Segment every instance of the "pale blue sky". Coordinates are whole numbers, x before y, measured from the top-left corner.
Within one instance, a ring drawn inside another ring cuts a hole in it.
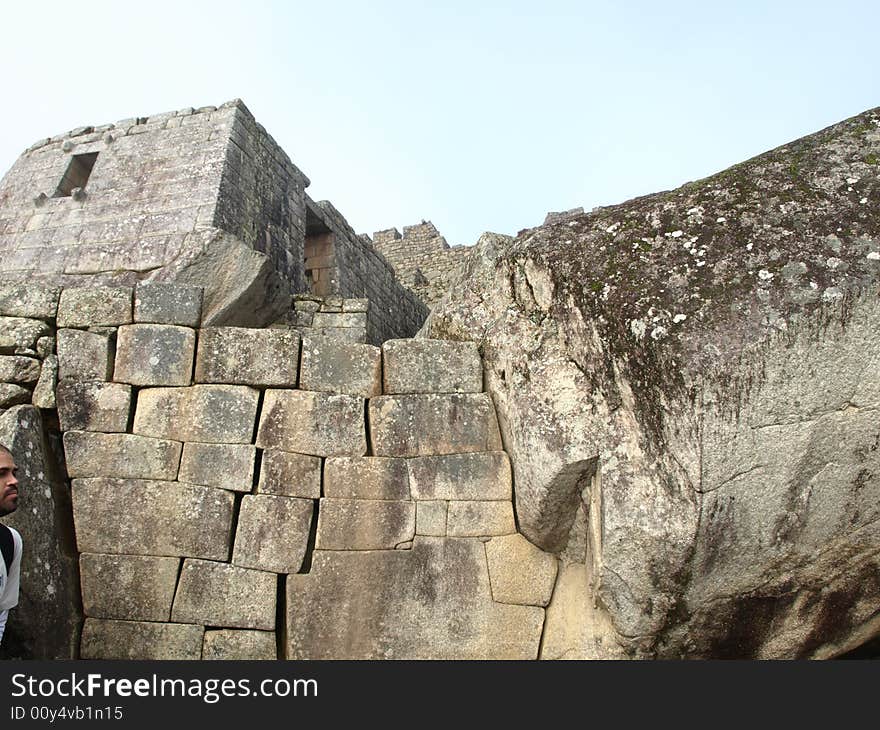
[[[331,200],[359,233],[431,219],[452,244],[473,243],[485,229],[510,234],[541,223],[546,211],[611,204],[701,177],[880,104],[879,2],[875,1],[706,3],[702,2],[415,2],[131,2],[0,4],[0,57],[5,89],[0,140],[0,169],[5,173],[22,150],[38,139],[79,126],[241,98],[311,180],[311,197]]]

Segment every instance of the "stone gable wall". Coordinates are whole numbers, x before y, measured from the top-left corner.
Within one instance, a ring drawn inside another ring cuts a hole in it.
[[[4,252],[1,268],[7,280],[27,280],[34,276],[48,277],[58,283],[75,284],[83,278],[129,283],[176,258],[187,247],[187,237],[197,230],[212,227],[217,216],[217,192],[226,163],[229,128],[238,111],[233,105],[216,109],[211,107],[120,121],[112,125],[79,128],[35,144],[21,156],[0,183],[0,245]],[[52,197],[73,156],[95,152],[99,154],[84,190],[71,196]]]
[[[399,279],[421,297],[430,307],[440,300],[461,275],[465,261],[473,248],[469,246],[451,247],[430,221],[415,225],[405,226],[402,234],[395,228],[373,233],[373,244],[393,266]]]

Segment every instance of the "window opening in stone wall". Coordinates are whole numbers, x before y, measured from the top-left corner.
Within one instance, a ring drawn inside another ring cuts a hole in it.
[[[97,159],[98,152],[83,154],[73,156],[62,179],[52,197],[66,197],[71,196],[72,192],[75,188],[84,188],[88,180]]]

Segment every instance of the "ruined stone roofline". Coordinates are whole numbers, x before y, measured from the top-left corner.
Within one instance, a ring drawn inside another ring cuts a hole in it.
[[[289,169],[302,180],[303,187],[310,186],[310,180],[293,162],[281,146],[255,117],[242,100],[237,98],[216,106],[188,107],[173,111],[164,112],[142,117],[132,117],[96,126],[91,125],[81,126],[51,137],[39,140],[25,150],[21,156],[27,156],[50,145],[83,144],[99,140],[109,134],[114,138],[165,128],[169,129],[186,125],[184,118],[212,114],[222,110],[235,109],[242,115],[246,124],[252,126],[274,146],[279,164]]]

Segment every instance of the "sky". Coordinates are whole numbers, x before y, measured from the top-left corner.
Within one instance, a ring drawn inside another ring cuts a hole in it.
[[[541,224],[546,212],[619,203],[639,195],[674,188],[880,105],[879,1],[724,2],[476,2],[296,2],[184,2],[0,2],[0,58],[3,98],[0,168],[4,173],[31,143],[76,127],[241,99],[312,182],[308,192],[314,200],[329,199],[360,234],[431,220],[451,245],[474,243],[484,230],[508,234]]]

